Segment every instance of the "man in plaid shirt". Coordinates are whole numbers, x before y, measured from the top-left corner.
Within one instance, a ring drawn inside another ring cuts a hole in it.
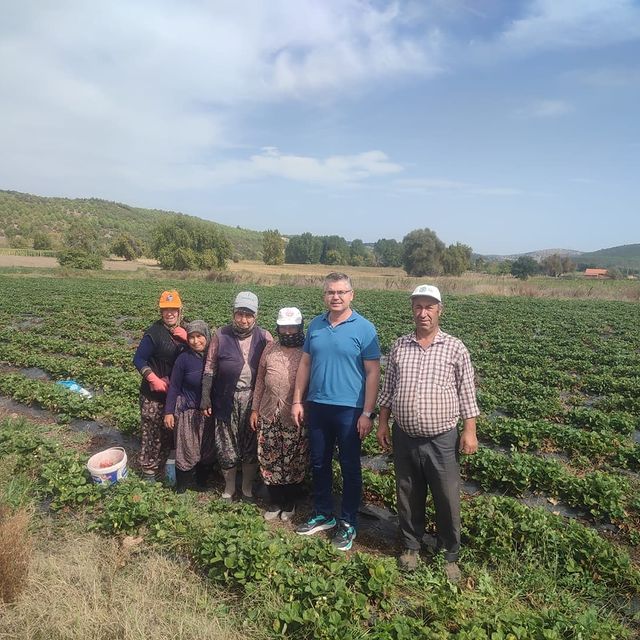
[[[411,301],[415,332],[401,337],[395,342],[388,357],[383,387],[378,398],[380,412],[377,438],[383,448],[393,447],[400,532],[405,549],[398,561],[402,569],[411,570],[417,568],[421,543],[425,533],[425,506],[427,489],[431,489],[436,515],[437,547],[444,550],[447,576],[453,583],[459,581],[461,576],[457,563],[460,546],[460,496],[459,451],[469,454],[477,452],[476,418],[479,414],[476,398],[473,369],[468,350],[460,340],[442,331],[439,326],[442,304],[440,291],[433,285],[420,285],[412,292]],[[389,420],[392,413],[394,417],[393,438],[390,437]],[[462,417],[464,430],[458,434],[457,424]]]

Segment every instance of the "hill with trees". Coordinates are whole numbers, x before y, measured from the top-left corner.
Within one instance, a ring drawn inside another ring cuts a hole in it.
[[[5,237],[4,244],[16,248],[59,249],[63,247],[65,234],[81,221],[97,229],[101,250],[108,253],[114,243],[134,243],[133,254],[137,253],[137,248],[142,248],[146,254],[153,242],[155,229],[164,224],[185,219],[203,224],[214,232],[223,234],[232,245],[232,258],[245,259],[259,259],[262,254],[263,237],[261,232],[229,226],[175,212],[134,207],[121,203],[92,198],[86,199],[74,199],[38,196],[12,191],[0,190],[0,231]]]
[[[614,267],[623,271],[629,271],[636,272],[640,271],[640,244],[629,244],[607,248],[592,252],[582,253],[578,256],[572,257],[579,270],[589,267],[602,268],[612,268]]]

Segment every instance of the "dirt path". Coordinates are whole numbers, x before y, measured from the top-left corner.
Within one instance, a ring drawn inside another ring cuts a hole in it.
[[[4,255],[0,254],[0,267],[23,267],[46,268],[59,268],[59,265],[55,257],[28,256]],[[103,260],[103,266],[105,270],[118,271],[136,271],[140,269],[150,269],[159,270],[154,261],[145,260],[129,262],[122,260]]]

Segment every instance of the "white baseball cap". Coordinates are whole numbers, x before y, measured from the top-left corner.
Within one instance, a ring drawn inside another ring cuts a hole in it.
[[[303,323],[302,315],[299,309],[295,307],[289,307],[287,308],[283,308],[279,310],[276,322],[277,326],[286,326],[299,325]]]
[[[416,287],[411,295],[411,299],[418,296],[425,296],[430,297],[436,299],[440,304],[442,301],[441,295],[439,290],[436,286],[424,284]]]

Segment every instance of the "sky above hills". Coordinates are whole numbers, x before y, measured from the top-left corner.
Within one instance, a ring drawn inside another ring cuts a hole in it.
[[[369,0],[144,0],[95,3],[82,0],[5,2],[0,23],[0,188],[54,196],[106,198],[138,206],[178,210],[231,225],[254,229],[278,228],[282,233],[336,234],[369,242],[383,237],[400,239],[412,229],[430,227],[447,243],[464,242],[480,253],[518,253],[549,247],[590,250],[640,241],[640,2],[629,0]]]

